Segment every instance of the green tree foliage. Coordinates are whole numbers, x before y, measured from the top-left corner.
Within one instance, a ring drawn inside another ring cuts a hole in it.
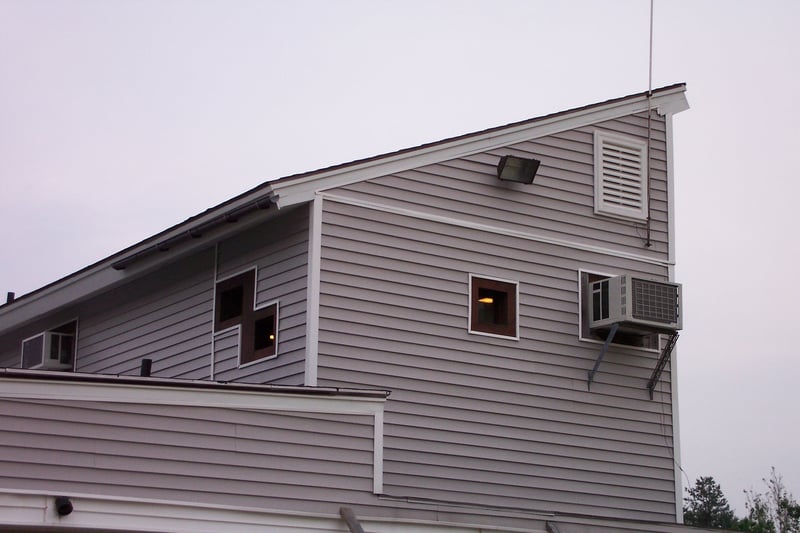
[[[719,485],[711,476],[701,477],[696,480],[694,487],[688,489],[689,496],[685,498],[685,503],[683,509],[685,524],[700,527],[723,529],[733,528],[736,524],[736,519]]]
[[[747,498],[746,505],[748,516],[741,520],[738,525],[738,530],[756,533],[800,533],[800,506],[786,488],[781,477],[772,467],[769,479],[762,479],[768,488],[765,494],[757,493],[752,490],[745,491]]]
[[[773,521],[770,517],[769,509],[766,501],[761,494],[755,493],[751,490],[750,492],[745,491],[747,495],[746,507],[748,512],[747,516],[738,522],[737,527],[738,531],[744,531],[754,533],[775,533],[775,526]]]

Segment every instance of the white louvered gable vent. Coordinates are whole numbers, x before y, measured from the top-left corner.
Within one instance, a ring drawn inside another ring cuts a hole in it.
[[[596,130],[594,135],[595,197],[595,213],[645,220],[647,216],[647,143],[638,139]]]

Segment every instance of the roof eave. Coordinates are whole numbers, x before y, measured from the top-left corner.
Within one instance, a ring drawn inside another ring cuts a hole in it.
[[[426,165],[474,154],[584,126],[652,109],[663,115],[678,113],[689,108],[685,94],[686,84],[678,84],[654,91],[650,95],[642,93],[580,108],[548,115],[424,145],[297,176],[292,176],[271,182],[272,189],[278,197],[279,208],[312,200],[317,192]]]

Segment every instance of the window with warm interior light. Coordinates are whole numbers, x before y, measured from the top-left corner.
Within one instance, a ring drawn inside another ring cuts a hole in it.
[[[518,337],[517,308],[518,294],[518,282],[474,276],[470,275],[470,305],[469,332],[516,338]]]
[[[217,283],[215,297],[215,313],[214,328],[216,333],[234,327],[240,327],[240,353],[239,362],[240,366],[276,356],[278,307],[277,303],[256,307],[255,302],[255,287],[256,273],[254,269],[224,280]]]

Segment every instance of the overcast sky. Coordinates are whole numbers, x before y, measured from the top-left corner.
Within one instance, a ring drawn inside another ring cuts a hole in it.
[[[0,292],[27,293],[267,180],[646,90],[648,86],[649,0],[566,1],[83,1],[0,0]],[[761,481],[774,465],[798,499],[800,492],[798,351],[790,333],[797,328],[800,284],[794,282],[798,253],[800,118],[796,100],[800,90],[800,1],[655,0],[653,87],[686,81],[691,109],[675,117],[675,155],[677,202],[677,281],[684,283],[685,329],[678,343],[683,468],[691,483],[700,475],[714,475],[740,515],[744,515],[743,489],[764,490]]]

